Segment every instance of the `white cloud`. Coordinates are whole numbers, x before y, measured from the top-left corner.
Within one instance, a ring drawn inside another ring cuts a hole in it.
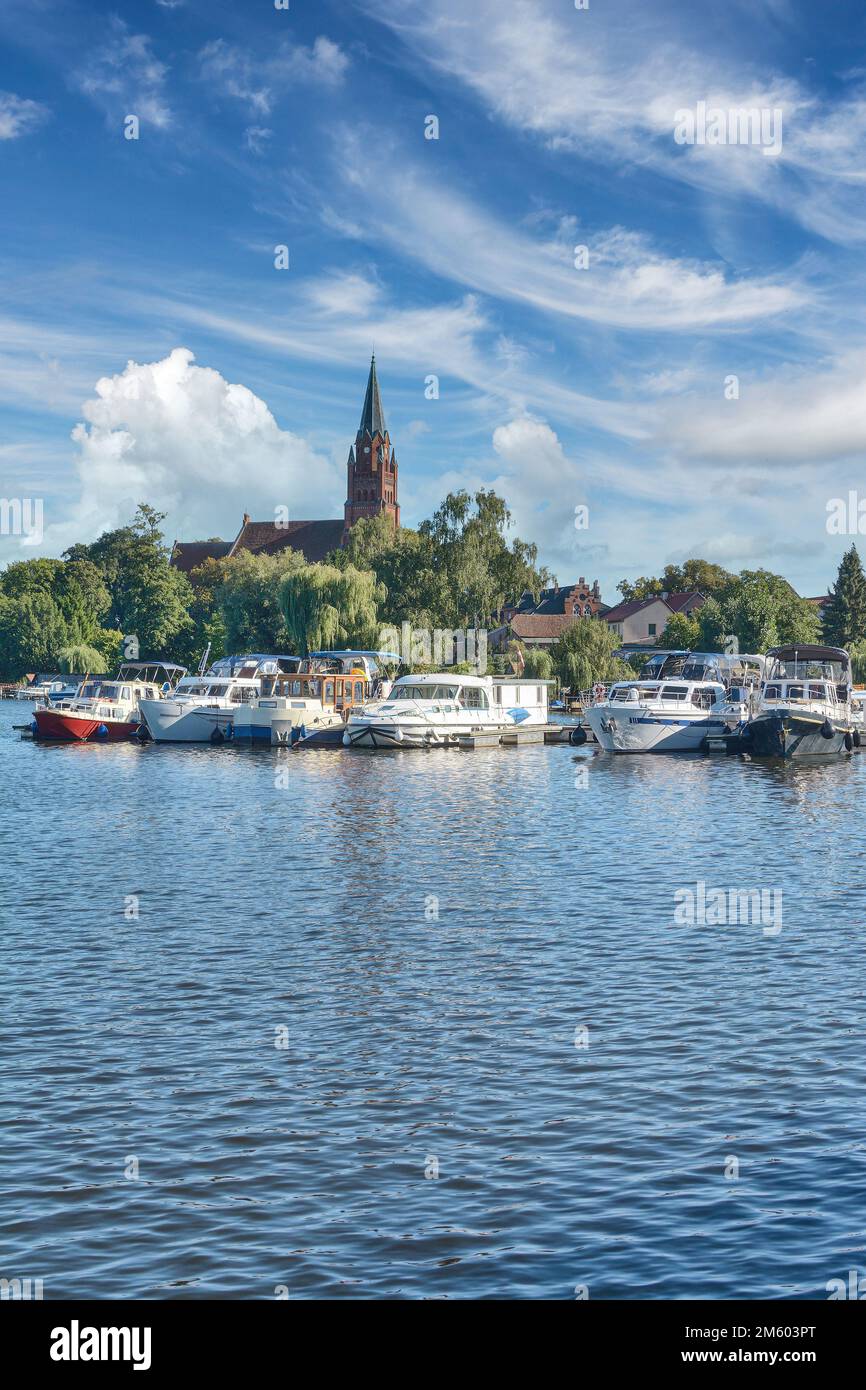
[[[8,92],[0,92],[0,140],[11,140],[30,133],[41,125],[49,116],[48,108],[36,101]]]
[[[268,116],[281,92],[290,84],[305,83],[324,86],[335,86],[341,81],[348,65],[348,59],[339,46],[324,36],[318,36],[310,48],[283,42],[271,56],[262,59],[221,39],[209,41],[199,54],[201,77],[226,94],[243,102],[258,116]]]
[[[421,62],[466,85],[497,119],[558,149],[612,165],[647,167],[710,192],[735,192],[766,203],[830,240],[853,243],[866,237],[866,220],[861,189],[866,176],[862,157],[866,104],[856,73],[835,98],[815,95],[802,83],[761,68],[745,47],[742,57],[731,54],[717,36],[705,53],[698,48],[699,34],[674,41],[660,37],[677,30],[656,4],[624,3],[614,25],[595,23],[591,12],[577,13],[568,5],[541,8],[534,0],[476,0],[470,12],[462,0],[440,0],[433,8],[424,0],[375,0],[376,19],[391,25]],[[676,111],[694,108],[698,101],[727,110],[755,107],[782,110],[784,138],[781,156],[768,160],[755,145],[678,146],[673,138]],[[750,27],[741,24],[739,34],[750,36]]]
[[[643,235],[618,227],[580,234],[567,222],[554,240],[534,236],[500,220],[442,182],[422,163],[410,161],[380,134],[373,140],[363,131],[343,129],[337,142],[336,159],[351,197],[355,219],[366,217],[369,239],[386,240],[402,254],[444,278],[553,315],[627,328],[684,330],[714,326],[739,326],[768,318],[806,303],[809,295],[803,283],[766,277],[728,279],[718,265],[662,255]],[[589,249],[589,268],[575,268],[575,239]],[[375,149],[375,170],[369,164],[369,149]],[[388,218],[381,217],[382,205],[388,206]]]
[[[110,120],[119,121],[129,114],[138,116],[141,122],[163,130],[171,125],[173,117],[166,95],[167,68],[153,53],[150,39],[146,34],[133,34],[122,20],[114,18],[110,21],[111,36],[105,44],[93,52],[73,76],[73,84],[99,106]]]
[[[216,370],[195,365],[191,351],[177,347],[162,361],[140,364],[130,361],[121,373],[97,381],[96,396],[83,406],[84,420],[73,429],[81,494],[64,519],[46,527],[45,550],[55,554],[74,541],[95,537],[102,529],[124,524],[142,499],[169,513],[169,525],[187,540],[235,533],[244,509],[259,519],[273,519],[275,507],[286,505],[292,518],[340,517],[344,486],[343,476],[329,460],[316,454],[304,438],[279,427],[265,403],[245,386],[227,382]]]

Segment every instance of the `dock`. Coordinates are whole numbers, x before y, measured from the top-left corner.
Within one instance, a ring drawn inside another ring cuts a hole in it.
[[[504,730],[461,735],[457,741],[459,747],[468,750],[503,746],[518,747],[533,744],[568,744],[572,733],[576,728],[583,727],[586,734],[586,742],[591,743],[595,741],[591,730],[581,725],[546,724],[527,727],[514,727]]]

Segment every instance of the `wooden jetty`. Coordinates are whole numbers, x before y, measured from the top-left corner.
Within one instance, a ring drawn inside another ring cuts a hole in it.
[[[515,726],[504,730],[480,732],[476,734],[462,734],[457,741],[459,747],[468,750],[503,746],[514,747],[543,743],[552,744],[569,744],[572,732],[583,725],[546,724],[527,727]],[[591,730],[585,728],[587,744],[595,741]]]

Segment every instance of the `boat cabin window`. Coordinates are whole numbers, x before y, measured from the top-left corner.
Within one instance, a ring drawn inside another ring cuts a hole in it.
[[[241,704],[249,702],[257,693],[255,687],[234,685],[231,689],[230,697],[231,703]]]
[[[357,680],[354,684],[354,699],[356,703],[363,703],[363,682]]]
[[[481,687],[463,687],[460,697],[460,701],[465,709],[488,709],[488,703],[486,693]],[[442,687],[437,687],[437,698],[448,698],[454,693]]]
[[[804,699],[804,686],[792,684],[787,687],[787,698],[791,700],[800,700]]]
[[[767,700],[777,700],[781,698],[781,687],[773,684],[767,684],[764,688],[764,695]]]
[[[669,686],[662,687],[660,694],[660,698],[664,700],[681,701],[685,701],[689,695],[688,687],[684,686]]]
[[[324,682],[324,689],[323,704],[334,704],[334,681],[329,679]]]
[[[809,698],[815,700],[827,699],[827,691],[824,685],[813,684],[809,686]]]
[[[708,709],[712,707],[715,701],[715,692],[710,689],[706,689],[696,688],[692,694],[692,704],[696,707],[702,709]]]

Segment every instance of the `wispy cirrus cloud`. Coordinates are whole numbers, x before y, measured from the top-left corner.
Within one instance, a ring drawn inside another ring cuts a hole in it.
[[[341,82],[350,61],[338,45],[325,36],[318,36],[310,47],[283,41],[268,57],[260,57],[221,38],[208,42],[199,54],[200,76],[219,91],[245,104],[253,114],[262,117],[269,114],[287,85],[300,83],[333,87]]]
[[[505,222],[442,179],[432,175],[381,133],[345,128],[334,143],[341,178],[350,192],[355,235],[385,243],[438,275],[506,301],[518,302],[547,314],[631,329],[688,330],[711,326],[733,327],[763,320],[804,305],[810,297],[801,277],[727,277],[720,265],[663,255],[644,234],[622,228],[582,229],[568,222],[556,236],[533,236],[530,231]],[[587,269],[575,266],[575,241],[588,249]]]
[[[604,164],[652,170],[706,192],[756,199],[831,241],[854,244],[866,238],[866,207],[863,202],[866,90],[862,73],[851,73],[832,95],[811,90],[803,80],[775,70],[774,64],[727,50],[715,29],[712,43],[702,50],[695,34],[683,39],[676,23],[666,23],[658,7],[626,2],[615,25],[594,22],[593,10],[579,13],[567,7],[543,8],[531,0],[477,0],[469,12],[462,0],[442,0],[433,8],[423,0],[375,0],[375,15],[400,37],[419,64],[464,85],[495,119],[551,148]],[[778,159],[765,159],[757,146],[730,144],[676,145],[673,136],[678,111],[693,109],[699,100],[724,111],[753,108],[783,111],[784,140]],[[777,19],[785,8],[768,4],[770,18]]]

